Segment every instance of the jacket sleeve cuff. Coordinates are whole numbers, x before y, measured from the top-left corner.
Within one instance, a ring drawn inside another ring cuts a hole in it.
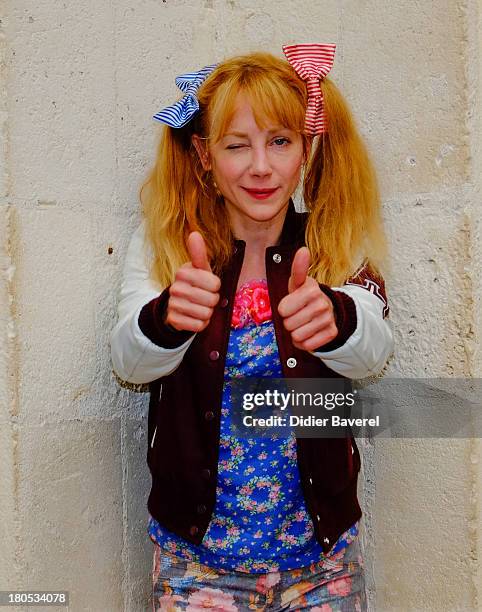
[[[166,310],[169,297],[169,286],[167,286],[160,295],[144,305],[139,314],[138,323],[139,327],[144,335],[150,339],[153,343],[163,348],[177,348],[186,342],[195,332],[184,330],[177,330],[164,322],[164,315]]]
[[[319,283],[320,288],[332,301],[334,309],[335,322],[338,330],[338,334],[334,339],[313,351],[314,352],[324,352],[334,350],[343,346],[348,339],[353,333],[357,326],[357,318],[355,302],[350,296],[343,292],[334,290],[325,284]]]

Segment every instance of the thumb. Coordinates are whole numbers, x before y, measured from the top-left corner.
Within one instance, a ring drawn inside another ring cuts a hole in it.
[[[311,260],[309,249],[306,247],[301,247],[296,251],[291,268],[291,273],[288,284],[288,292],[291,293],[304,284],[306,279]]]
[[[205,270],[211,272],[211,268],[208,260],[206,246],[202,235],[198,231],[194,231],[189,234],[187,241],[187,248],[193,267]]]

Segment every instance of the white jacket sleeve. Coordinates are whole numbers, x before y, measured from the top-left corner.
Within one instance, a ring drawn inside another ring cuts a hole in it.
[[[394,349],[394,339],[391,323],[387,318],[389,309],[385,293],[383,278],[371,276],[365,268],[361,274],[355,277],[341,287],[333,287],[332,290],[342,292],[348,295],[354,301],[356,312],[356,326],[353,332],[342,346],[330,351],[317,350],[312,353],[323,360],[329,368],[348,378],[359,379],[380,373]]]
[[[148,257],[152,256],[149,248],[144,249],[145,235],[145,222],[143,221],[131,238],[126,254],[118,306],[118,320],[110,335],[111,357],[114,371],[122,380],[132,383],[147,383],[172,373],[180,364],[188,348],[195,337],[194,333],[188,340],[178,347],[174,348],[164,348],[157,345],[144,335],[139,326],[138,319],[143,306],[160,295],[160,291],[150,278]]]

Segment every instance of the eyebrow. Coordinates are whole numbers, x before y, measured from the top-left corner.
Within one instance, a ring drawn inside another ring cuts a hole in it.
[[[226,133],[225,132],[224,137],[230,136],[241,137],[241,138],[248,137],[248,134],[243,133],[235,131],[231,131],[231,132]],[[269,134],[285,130],[290,131],[290,129],[285,127],[280,126],[275,128],[268,130],[268,134]]]

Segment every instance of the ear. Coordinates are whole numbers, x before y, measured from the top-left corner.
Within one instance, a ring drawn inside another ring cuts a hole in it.
[[[193,134],[191,137],[191,141],[196,150],[201,162],[203,169],[207,171],[211,169],[210,156],[204,141],[198,134]]]

